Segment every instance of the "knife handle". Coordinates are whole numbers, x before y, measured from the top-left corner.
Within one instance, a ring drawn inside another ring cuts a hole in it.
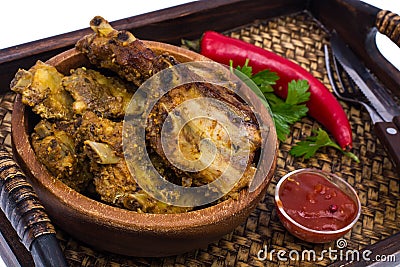
[[[380,32],[388,37],[399,47],[400,47],[400,16],[395,13],[386,10],[382,10],[377,14],[376,21],[376,25],[379,31]]]
[[[400,132],[399,130],[394,123],[390,122],[377,122],[374,127],[376,133],[379,139],[386,149],[389,154],[389,155],[396,167],[398,172],[400,173]]]

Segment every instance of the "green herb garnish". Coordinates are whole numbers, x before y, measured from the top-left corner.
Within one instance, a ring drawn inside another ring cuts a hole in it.
[[[290,128],[293,123],[300,121],[302,117],[306,116],[308,109],[305,104],[310,99],[309,85],[306,80],[291,81],[288,85],[288,94],[285,101],[273,94],[273,86],[279,78],[277,74],[268,70],[264,70],[253,75],[252,71],[252,67],[248,65],[249,61],[247,59],[245,64],[236,68],[240,72],[239,78],[243,80],[260,98],[267,109],[271,112],[277,133],[278,139],[284,142],[290,132]],[[340,146],[330,139],[327,132],[320,128],[313,132],[318,135],[309,137],[304,141],[300,141],[290,150],[290,154],[297,157],[302,156],[307,159],[313,156],[321,147],[332,147],[337,149],[347,156],[359,163],[359,159],[355,154],[342,150]],[[232,72],[233,72],[233,62],[229,61]],[[247,82],[250,79],[254,84]],[[258,88],[255,89],[254,83]]]
[[[357,162],[361,162],[360,161],[357,156],[351,152],[345,151],[338,145],[333,141],[330,138],[327,132],[320,128],[317,130],[312,132],[317,135],[307,137],[305,141],[301,141],[291,148],[290,154],[296,156],[304,156],[305,159],[308,159],[314,155],[320,148],[325,147],[331,147],[335,148],[340,151],[347,156],[351,158]]]
[[[236,69],[240,71],[255,83],[263,94],[269,105],[276,128],[278,139],[281,141],[285,141],[290,131],[290,125],[307,115],[308,109],[304,103],[309,100],[310,94],[308,91],[309,85],[306,80],[293,81],[288,84],[288,95],[285,101],[277,97],[273,92],[272,84],[273,86],[279,78],[277,74],[268,70],[264,70],[254,75],[252,73],[252,68],[248,64],[248,59],[242,67],[238,66]]]

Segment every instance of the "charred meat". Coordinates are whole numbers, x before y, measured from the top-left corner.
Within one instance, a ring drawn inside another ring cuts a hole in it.
[[[162,82],[171,85],[171,90],[161,97],[152,108],[145,125],[145,145],[140,151],[147,152],[155,168],[163,178],[178,185],[195,187],[212,183],[224,173],[228,180],[232,177],[236,179],[234,186],[226,187],[223,182],[217,190],[227,193],[224,198],[236,198],[241,190],[247,187],[255,174],[254,160],[261,145],[261,133],[253,111],[234,91],[222,86],[205,82],[180,83],[180,76],[187,75],[195,79],[207,73],[196,73],[188,70],[165,77],[162,71],[180,63],[168,54],[158,55],[133,36],[130,32],[114,30],[107,21],[100,17],[96,17],[89,23],[94,32],[78,41],[76,46],[98,70],[107,69],[107,73],[113,72],[119,77],[108,77],[95,70],[80,68],[71,71],[70,75],[63,76],[54,68],[40,61],[28,71],[22,70],[18,71],[11,85],[12,90],[21,94],[24,104],[29,105],[42,119],[36,126],[32,134],[32,145],[39,159],[48,169],[55,176],[77,191],[84,193],[92,187],[98,199],[115,206],[140,212],[159,213],[185,212],[192,208],[175,207],[159,201],[152,197],[138,185],[134,176],[129,171],[122,144],[123,130],[123,120],[126,113],[126,108],[135,92],[135,88],[141,85],[158,73]],[[143,92],[143,101],[137,105],[137,115],[141,115],[142,109],[147,103],[148,92]],[[176,138],[165,144],[162,140],[163,133]],[[147,184],[163,191],[158,183],[150,180]],[[232,155],[238,155],[239,160],[232,160]],[[209,103],[201,99],[214,99]],[[180,109],[186,102],[191,104]],[[170,161],[172,155],[175,162]]]
[[[133,82],[135,85],[140,86],[146,80],[155,73],[172,65],[176,64],[175,60],[171,57],[167,55],[157,55],[147,47],[131,33],[127,31],[118,31],[112,28],[111,26],[104,18],[97,16],[91,20],[90,25],[94,33],[83,38],[76,43],[76,48],[87,56],[92,64],[96,66],[114,71],[121,77]]]
[[[125,109],[131,99],[135,89],[132,85],[127,83],[116,77],[108,77],[103,75],[97,71],[84,68],[80,68],[71,71],[71,75],[65,76],[58,72],[54,67],[39,61],[28,71],[20,69],[11,83],[11,89],[16,92],[21,94],[23,103],[32,107],[32,110],[43,118],[50,119],[71,120],[76,115],[81,115],[87,111],[94,111],[108,118],[118,118],[122,119],[125,113]]]
[[[83,141],[84,147],[84,152],[88,159],[91,172],[93,176],[93,182],[97,193],[102,201],[124,208],[141,212],[156,213],[169,213],[186,211],[189,209],[170,206],[154,199],[139,187],[134,178],[130,173],[125,162],[122,152],[122,122],[114,122],[108,119],[99,117],[91,111],[84,114],[84,115],[77,131],[76,138]]]
[[[36,125],[32,134],[32,145],[37,156],[40,162],[44,164],[52,175],[59,179],[72,188],[79,192],[84,190],[92,178],[92,176],[88,169],[88,163],[83,155],[79,153],[79,144],[75,142],[75,137],[70,133],[74,132],[72,125],[58,125],[47,120],[42,120]]]
[[[11,89],[16,92],[21,94],[23,103],[31,107],[34,112],[38,114],[43,118],[52,119],[60,119],[67,120],[72,119],[73,114],[72,107],[73,99],[68,92],[64,90],[62,83],[63,75],[57,71],[54,67],[39,61],[34,66],[27,71],[26,70],[20,69],[11,83]]]
[[[148,122],[146,137],[151,147],[168,163],[168,159],[165,155],[165,150],[169,145],[175,159],[183,158],[182,165],[185,169],[201,170],[190,172],[191,186],[199,186],[213,182],[217,178],[224,172],[232,172],[225,174],[233,178],[240,174],[239,169],[250,169],[256,150],[260,147],[261,141],[260,133],[253,114],[249,108],[224,87],[203,83],[192,83],[183,85],[173,89],[158,102],[151,113]],[[248,146],[245,152],[249,156],[247,162],[230,162],[231,155],[235,152],[235,147],[244,147]],[[207,147],[198,146],[203,140],[215,144],[216,150],[212,153],[215,158],[209,163],[206,157],[203,161],[201,156],[206,154]],[[177,137],[176,142],[162,143],[161,136],[162,129],[166,126],[165,121],[168,115],[171,120],[170,126],[166,134]],[[174,109],[185,102],[190,103],[186,109],[181,110],[178,115]],[[202,117],[190,120],[198,114],[204,114],[206,110],[209,117]],[[219,101],[211,101],[202,100],[212,98]],[[218,120],[212,118],[218,114]],[[176,126],[185,124],[183,127]],[[231,142],[236,139],[236,143]],[[246,186],[236,188],[241,189]]]
[[[132,97],[134,90],[133,86],[123,82],[119,79],[114,77],[107,77],[96,71],[84,68],[79,68],[72,71],[71,75],[64,77],[62,83],[66,91],[70,93],[74,100],[72,107],[75,114],[83,115],[85,111],[94,111],[101,114],[105,117],[110,118],[123,118],[125,113],[125,109]]]

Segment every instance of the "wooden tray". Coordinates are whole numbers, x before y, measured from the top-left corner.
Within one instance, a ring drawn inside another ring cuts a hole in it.
[[[383,148],[372,131],[370,118],[364,110],[342,103],[350,119],[354,135],[354,151],[361,159],[362,163],[356,164],[336,151],[329,149],[323,150],[310,160],[294,158],[288,154],[291,146],[320,125],[311,118],[306,118],[292,127],[292,136],[285,142],[281,143],[276,178],[265,197],[245,223],[226,236],[206,248],[173,257],[161,258],[137,258],[121,256],[94,250],[69,236],[61,229],[57,229],[57,237],[70,266],[262,266],[267,262],[269,266],[287,265],[302,266],[325,266],[331,264],[338,266],[344,262],[334,262],[325,257],[320,261],[294,260],[286,262],[279,261],[276,254],[264,261],[257,259],[258,252],[267,246],[269,251],[276,249],[301,251],[314,249],[317,253],[336,246],[335,242],[322,245],[315,245],[296,239],[283,228],[275,212],[272,195],[276,180],[288,171],[305,167],[314,167],[337,173],[353,185],[358,192],[363,206],[360,219],[353,229],[345,237],[348,249],[365,250],[370,249],[376,255],[383,253],[387,255],[400,251],[400,201],[399,184],[400,178]],[[112,22],[114,28],[131,30],[138,38],[165,42],[179,45],[182,39],[197,39],[206,30],[212,29],[266,48],[297,62],[312,73],[330,88],[325,69],[323,49],[323,44],[329,44],[329,31],[335,29],[350,45],[364,62],[396,96],[400,96],[400,73],[378,51],[374,41],[375,34],[379,29],[399,45],[400,41],[399,17],[354,0],[310,0],[282,0],[238,1],[216,0],[197,2]],[[73,46],[75,42],[91,30],[85,29],[18,46],[0,50],[0,141],[10,148],[10,118],[14,94],[9,92],[9,84],[18,68],[29,68],[39,59],[44,60]],[[3,214],[0,214],[0,253],[9,265],[34,266],[29,252],[18,242],[18,238]],[[352,264],[364,266],[366,262],[356,261]]]

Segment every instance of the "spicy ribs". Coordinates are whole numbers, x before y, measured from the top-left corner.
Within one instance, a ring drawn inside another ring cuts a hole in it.
[[[140,188],[128,170],[124,157],[122,146],[122,127],[125,110],[137,87],[141,85],[155,74],[180,63],[168,54],[156,54],[128,31],[118,31],[112,28],[108,22],[101,17],[96,17],[89,23],[94,33],[86,36],[77,42],[76,49],[86,55],[92,65],[100,70],[105,69],[117,73],[117,77],[107,77],[98,71],[81,68],[71,71],[70,75],[64,76],[47,64],[39,62],[28,71],[19,70],[10,88],[23,96],[23,102],[42,118],[32,134],[33,147],[39,159],[49,170],[52,174],[76,190],[83,192],[92,186],[102,201],[121,207],[142,212],[162,213],[187,211],[187,208],[174,207],[153,199]],[[239,191],[248,186],[255,172],[253,160],[261,145],[261,136],[258,124],[252,109],[232,91],[220,86],[205,82],[177,85],[157,102],[147,119],[146,132],[146,146],[157,170],[169,180],[184,186],[198,186],[210,183],[219,177],[221,173],[230,168],[233,176],[238,168],[245,168],[242,178],[229,193],[229,197],[236,197]],[[169,134],[174,135],[179,139],[179,151],[188,159],[200,159],[202,154],[199,144],[203,138],[210,140],[217,146],[216,159],[208,166],[198,171],[189,171],[181,170],[170,163],[163,149],[161,137],[162,128],[167,117],[180,122],[200,110],[208,109],[227,119],[231,131],[227,132],[217,121],[206,118],[192,120],[182,128],[169,130]],[[248,160],[232,167],[227,156],[234,146],[241,142],[248,142]],[[186,101],[202,97],[215,99],[229,106],[229,112],[219,105],[212,106],[199,101],[192,105],[188,113],[174,114],[174,109]],[[231,135],[241,141],[237,144],[231,144]],[[167,82],[173,83],[178,81],[170,78]],[[189,75],[200,75],[189,71]]]

